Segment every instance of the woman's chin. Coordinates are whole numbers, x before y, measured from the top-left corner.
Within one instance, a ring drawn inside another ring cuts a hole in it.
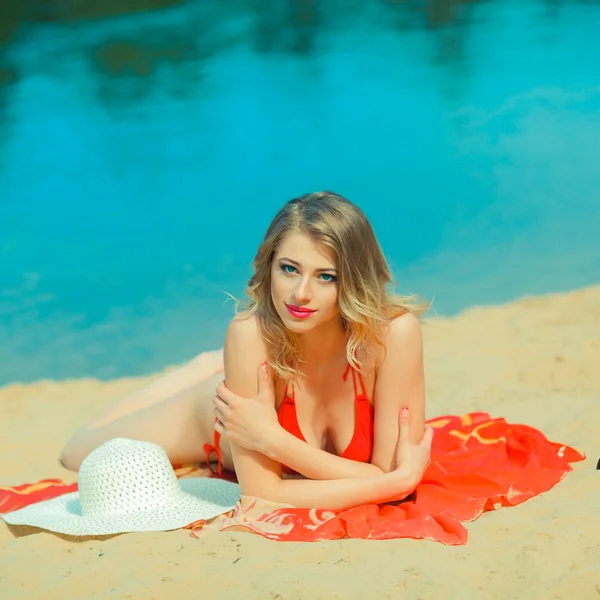
[[[297,319],[288,314],[282,315],[280,314],[283,323],[287,329],[295,333],[304,333],[314,328],[316,323],[311,323],[313,317],[309,317],[304,319]]]
[[[304,333],[312,329],[314,327],[305,321],[296,321],[292,319],[284,319],[284,324],[287,329],[295,333]]]

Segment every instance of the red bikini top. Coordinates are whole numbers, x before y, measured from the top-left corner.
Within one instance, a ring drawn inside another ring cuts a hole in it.
[[[367,396],[361,372],[357,372],[349,364],[343,378],[346,382],[349,372],[352,372],[355,397],[355,426],[353,435],[347,447],[339,456],[348,459],[361,462],[370,462],[372,456],[374,433],[374,410]],[[286,386],[283,402],[278,411],[278,421],[284,429],[301,440],[306,442],[298,423],[297,416],[294,390],[292,385],[292,396],[290,397]],[[360,392],[357,386],[357,375],[360,383]]]
[[[370,462],[372,456],[374,435],[374,410],[367,396],[362,375],[358,371],[358,377],[360,384],[360,393],[357,387],[357,372],[349,364],[343,378],[346,382],[348,373],[352,372],[355,397],[355,426],[353,435],[346,449],[341,453],[340,457],[361,462]],[[292,386],[292,398],[288,394],[287,385],[283,401],[278,411],[278,421],[283,428],[301,440],[306,442],[298,423],[296,411],[295,396]],[[214,444],[205,443],[204,449],[208,466],[215,474],[223,475],[223,470],[219,445],[221,436],[219,432],[214,431]],[[211,462],[213,453],[217,459],[217,469],[213,469]],[[293,473],[294,471],[282,464],[283,472]]]

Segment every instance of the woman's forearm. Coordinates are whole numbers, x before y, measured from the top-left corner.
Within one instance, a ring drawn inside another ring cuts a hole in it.
[[[416,484],[409,475],[403,476],[396,472],[392,472],[387,474],[365,478],[326,480],[277,480],[260,494],[263,499],[292,505],[299,508],[321,508],[335,510],[343,510],[364,504],[379,503],[402,500],[415,489]]]
[[[310,479],[327,480],[366,478],[383,475],[384,471],[376,465],[369,463],[364,463],[340,457],[309,445],[292,434],[281,428],[274,437],[269,439],[267,455],[278,462],[285,465]]]

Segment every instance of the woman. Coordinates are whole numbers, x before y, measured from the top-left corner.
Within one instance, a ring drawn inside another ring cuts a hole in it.
[[[125,399],[75,435],[63,451],[62,464],[75,470],[87,454],[109,438],[126,437],[159,443],[174,464],[198,462],[215,450],[223,467],[235,470],[243,493],[300,507],[347,508],[361,504],[405,499],[415,488],[428,465],[432,431],[425,427],[425,392],[421,330],[418,317],[423,307],[410,299],[394,296],[387,291],[391,273],[365,214],[348,200],[329,192],[318,192],[290,200],[274,218],[258,250],[248,288],[249,304],[231,320],[226,333],[223,363],[219,352],[204,354]],[[293,472],[303,475],[304,479],[283,477]]]

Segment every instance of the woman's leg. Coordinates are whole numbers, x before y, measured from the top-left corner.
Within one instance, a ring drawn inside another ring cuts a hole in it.
[[[214,372],[219,363],[215,359],[200,361],[200,356],[181,369],[194,366],[196,375],[201,371],[204,379],[193,381],[190,371],[176,371],[158,379],[147,387],[120,400],[97,419],[77,432],[61,452],[61,463],[68,469],[77,470],[85,456],[107,440],[122,437],[154,442],[163,447],[172,463],[176,464],[205,461],[204,443],[212,443],[214,418],[212,401],[217,385],[223,378],[223,371]],[[232,461],[227,442],[223,437],[221,445],[223,463],[226,468],[232,468]],[[185,383],[192,385],[182,390]],[[212,368],[213,374],[206,375]],[[172,386],[174,393],[168,393]]]
[[[195,386],[216,374],[223,372],[223,349],[201,353],[189,362],[173,371],[167,373],[150,383],[118,400],[89,424],[86,428],[94,428],[108,423],[131,413],[163,401]]]

